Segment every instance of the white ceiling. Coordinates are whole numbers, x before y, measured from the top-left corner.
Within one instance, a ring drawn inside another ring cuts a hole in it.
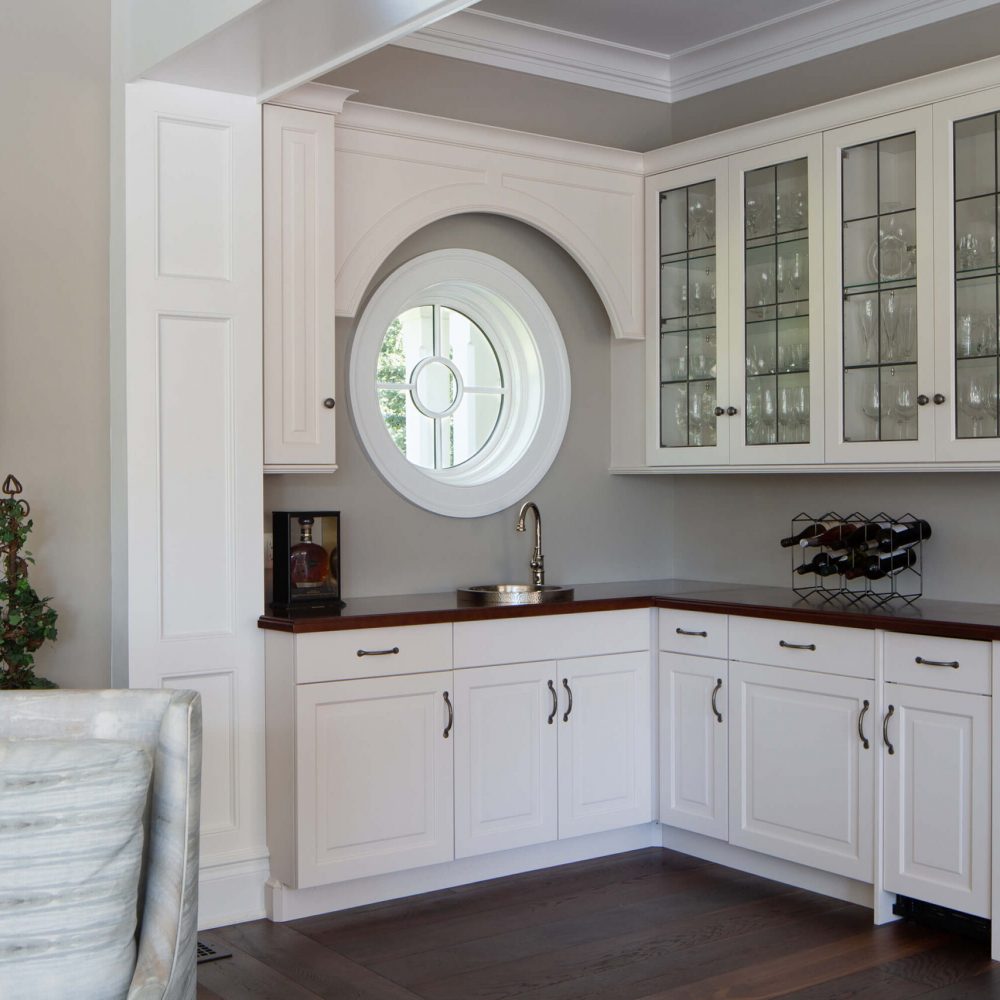
[[[579,35],[606,40],[617,44],[664,54],[672,54],[815,7],[829,5],[814,0],[659,0],[542,0],[483,0],[472,9]]]
[[[395,42],[406,48],[662,102],[676,102],[996,5],[996,0],[709,0],[485,0]]]

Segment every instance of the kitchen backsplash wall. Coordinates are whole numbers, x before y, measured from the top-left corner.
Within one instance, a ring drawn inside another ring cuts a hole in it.
[[[616,477],[608,474],[610,429],[609,351],[610,325],[602,303],[582,271],[558,246],[526,225],[498,216],[466,215],[433,223],[400,246],[386,262],[372,286],[414,255],[458,246],[490,253],[518,268],[541,292],[555,315],[565,339],[572,375],[572,402],[568,429],[556,461],[530,497],[540,506],[548,583],[669,577],[674,574],[671,556],[674,532],[671,477]],[[345,386],[353,319],[337,323],[338,372],[337,441],[338,471],[331,475],[265,476],[264,497],[268,520],[272,509],[338,509],[342,512],[344,597],[447,590],[461,584],[528,580],[531,537],[514,533],[515,507],[483,519],[444,518],[413,506],[382,481],[362,450],[353,427]]]
[[[1000,503],[1000,473],[928,473],[918,474],[853,474],[690,476],[674,477],[674,570],[681,577],[790,586],[791,575],[789,551],[779,548],[777,539],[789,533],[789,519],[800,511],[818,515],[832,509],[845,515],[855,510],[870,514],[885,511],[892,516],[910,512],[931,522],[934,536],[924,544],[923,556],[923,594],[928,598],[994,603],[1000,602]]]

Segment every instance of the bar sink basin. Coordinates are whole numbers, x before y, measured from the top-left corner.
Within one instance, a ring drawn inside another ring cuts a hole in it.
[[[539,604],[571,601],[574,594],[574,588],[552,585],[514,584],[495,584],[458,588],[457,593],[459,603],[463,605],[486,606]]]

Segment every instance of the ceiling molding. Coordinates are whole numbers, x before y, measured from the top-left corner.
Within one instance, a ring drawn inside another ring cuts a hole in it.
[[[279,106],[338,115],[343,111],[345,102],[358,91],[353,89],[315,83],[305,84],[271,99],[265,103]]]
[[[994,5],[997,0],[822,0],[810,8],[668,55],[475,10],[463,10],[393,43],[404,47],[662,102],[676,102],[896,34]]]

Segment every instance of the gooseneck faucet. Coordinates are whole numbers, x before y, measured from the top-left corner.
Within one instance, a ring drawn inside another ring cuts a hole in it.
[[[526,515],[529,510],[533,511],[535,518],[535,541],[530,563],[534,586],[540,587],[544,585],[544,557],[542,553],[541,530],[541,519],[537,505],[530,501],[523,504],[520,510],[515,530],[523,533],[525,529],[525,521]]]

